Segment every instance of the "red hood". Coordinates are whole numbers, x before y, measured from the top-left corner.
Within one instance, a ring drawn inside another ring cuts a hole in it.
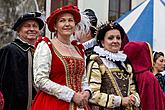
[[[150,69],[152,66],[152,58],[151,49],[149,44],[145,42],[130,42],[126,44],[124,48],[124,53],[127,54],[128,58],[132,64],[133,68],[135,73],[139,73]]]

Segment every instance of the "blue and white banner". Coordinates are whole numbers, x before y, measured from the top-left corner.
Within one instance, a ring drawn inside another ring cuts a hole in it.
[[[125,31],[128,35],[130,41],[144,41],[148,42],[155,51],[161,51],[165,53],[165,1],[163,0],[146,0],[146,1],[142,3],[124,15],[117,20],[115,21],[118,22],[123,27]]]

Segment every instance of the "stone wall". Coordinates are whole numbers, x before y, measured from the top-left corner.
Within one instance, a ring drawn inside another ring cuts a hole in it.
[[[11,29],[14,23],[20,15],[24,14],[23,13],[35,11],[41,11],[44,15],[45,11],[44,12],[45,8],[45,0],[0,0],[0,47],[1,47],[6,44],[10,42],[16,37],[16,33],[11,30],[13,29]]]

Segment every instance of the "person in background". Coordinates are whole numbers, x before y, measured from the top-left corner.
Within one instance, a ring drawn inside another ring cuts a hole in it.
[[[36,44],[37,48],[34,54],[34,80],[35,84],[39,89],[39,90],[32,105],[31,110],[89,110],[88,104],[88,100],[91,94],[90,89],[88,85],[87,78],[85,72],[84,51],[83,46],[79,43],[75,41],[71,41],[71,37],[75,30],[76,25],[80,22],[81,18],[80,16],[79,9],[75,6],[71,4],[58,8],[50,14],[46,21],[48,28],[50,32],[56,32],[56,37],[50,40],[45,37],[40,37]]]
[[[40,34],[40,30],[43,28],[44,24],[43,20],[41,18],[41,13],[37,12],[31,12],[23,15],[18,18],[14,25],[12,29],[17,32],[17,37],[14,41],[9,44],[8,44],[0,49],[0,88],[4,97],[5,104],[4,106],[4,110],[29,110],[33,97],[33,95],[34,97],[36,92],[33,85],[32,76],[32,56],[34,48],[34,42],[35,44],[37,38]]]
[[[163,77],[164,83],[165,81],[165,75],[164,73]],[[163,90],[165,94],[165,85],[163,89]],[[164,71],[165,71],[165,70],[164,69]]]
[[[91,25],[89,17],[83,12],[80,12],[81,20],[76,26],[75,31],[75,36],[74,36],[76,40],[80,42],[81,43],[83,43],[87,41],[88,40],[87,35],[90,34],[90,27]]]
[[[76,32],[77,38],[80,43],[83,43],[90,40],[95,37],[97,29],[96,30],[97,24],[97,18],[94,11],[90,9],[86,9],[85,11],[81,13],[82,17],[82,18],[79,24],[77,25],[79,25],[79,29],[76,30]],[[85,28],[87,29],[84,29]]]
[[[85,49],[85,55],[88,56],[92,53],[93,48],[97,43],[95,37],[97,30],[97,18],[94,11],[91,9],[86,9],[85,11],[81,12],[81,19],[80,24],[79,22],[76,28],[75,34],[79,42],[82,43]]]
[[[153,54],[153,66],[151,70],[151,71],[155,76],[158,80],[161,87],[164,91],[165,92],[164,88],[165,90],[165,81],[163,76],[161,72],[165,71],[164,70],[165,61],[164,60],[164,54],[162,52],[158,52],[154,51]]]
[[[164,82],[165,82],[165,64],[164,64],[164,70],[162,74],[163,74],[163,80],[164,80]],[[163,89],[164,92],[165,94],[165,85]],[[165,63],[165,59],[164,59],[164,63]],[[165,84],[165,83],[164,83]]]
[[[92,96],[90,100],[89,98],[89,104],[91,108],[91,110],[127,110],[125,109],[132,110],[137,110],[140,104],[140,101],[139,96],[136,90],[135,80],[134,80],[131,66],[127,60],[127,58],[126,54],[122,53],[122,51],[120,51],[123,39],[124,39],[125,33],[123,29],[118,23],[111,22],[109,23],[103,24],[99,27],[98,32],[96,38],[97,38],[98,46],[95,46],[94,49],[95,54],[90,55],[90,60],[88,64],[87,71],[87,73],[89,81],[89,85],[91,89],[92,93]]]
[[[163,76],[165,81],[165,58],[164,58],[164,69],[163,72],[161,72]],[[165,88],[164,88],[165,89]],[[164,90],[165,91],[165,90]]]
[[[165,63],[164,65],[164,71],[162,73],[165,77]],[[165,57],[164,59],[164,64],[165,62]]]
[[[132,65],[134,74],[135,74],[138,90],[140,96],[141,106],[142,110],[165,110],[165,95],[164,95],[162,90],[158,81],[151,71],[150,70],[152,66],[152,52],[149,44],[145,42],[128,42],[124,47],[124,52],[128,57]]]

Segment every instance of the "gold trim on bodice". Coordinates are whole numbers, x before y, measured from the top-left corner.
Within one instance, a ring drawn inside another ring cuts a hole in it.
[[[76,91],[76,92],[81,91],[81,86],[79,85],[78,88],[77,90],[76,84],[73,84],[76,82],[78,84],[81,84],[81,80],[83,73],[84,75],[84,70],[85,64],[82,60],[84,59],[82,58],[77,58],[70,56],[65,56],[61,55],[57,49],[53,46],[53,51],[54,49],[55,53],[61,61],[63,64],[65,69],[66,75],[66,82],[67,86],[71,88]]]
[[[111,93],[113,91],[112,88],[114,88],[116,92],[117,93],[113,93],[119,96],[124,97],[129,95],[130,88],[129,83],[130,82],[129,79],[129,74],[123,74],[123,71],[122,71],[118,69],[106,69],[106,73],[104,74],[105,78],[107,73],[108,78],[109,78],[112,84],[111,92],[110,90]],[[106,82],[109,83],[110,83],[110,82]]]

